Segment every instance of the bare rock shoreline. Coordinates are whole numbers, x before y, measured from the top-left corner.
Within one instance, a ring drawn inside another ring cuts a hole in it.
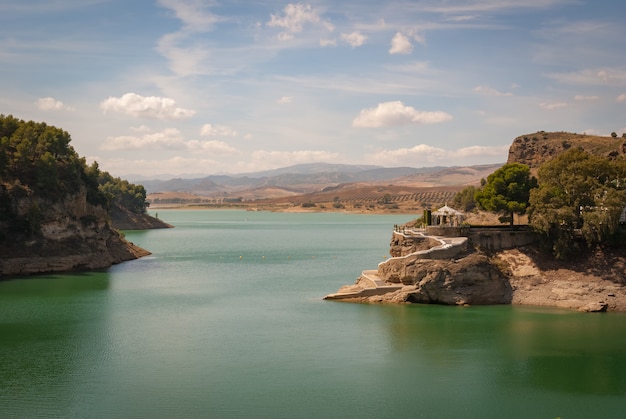
[[[40,218],[37,224],[37,233],[28,235],[20,234],[6,238],[0,244],[0,280],[13,277],[54,272],[65,272],[103,269],[122,262],[139,258],[151,253],[124,239],[123,235],[111,226],[108,213],[104,208],[87,203],[86,190],[82,189],[77,193],[67,196],[62,200],[45,199],[29,194],[14,200],[15,212],[21,216],[36,208],[45,208],[40,213]]]
[[[626,311],[626,258],[613,254],[608,255],[600,251],[585,256],[576,262],[558,263],[543,257],[534,249],[511,249],[500,253],[496,256],[508,267],[507,278],[513,290],[511,304],[526,305],[549,306],[586,311]]]
[[[451,258],[409,258],[398,261],[390,268],[383,261],[375,271],[364,271],[355,284],[342,287],[337,293],[328,295],[326,299],[353,302],[407,304],[412,303],[454,305],[481,305],[508,304],[564,308],[588,312],[602,312],[607,311],[626,312],[626,256],[621,253],[606,253],[598,249],[572,262],[557,262],[531,245],[490,252],[469,250]]]

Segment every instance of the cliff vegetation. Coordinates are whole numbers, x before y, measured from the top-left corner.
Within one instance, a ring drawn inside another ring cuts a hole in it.
[[[565,307],[586,311],[626,311],[626,140],[615,135],[610,137],[592,137],[575,134],[541,132],[536,135],[522,136],[515,139],[509,151],[509,162],[481,181],[480,186],[468,186],[455,195],[452,205],[473,215],[466,220],[477,219],[475,215],[487,210],[501,216],[499,221],[510,225],[480,227],[467,222],[453,231],[466,238],[429,236],[438,229],[414,230],[413,225],[422,224],[414,221],[393,233],[390,252],[392,258],[379,264],[377,270],[364,271],[355,284],[343,287],[335,294],[329,294],[328,299],[376,302],[448,304],[520,304]],[[513,226],[514,214],[529,223],[523,226]]]
[[[145,192],[143,188],[112,177],[99,169],[97,163],[90,165],[70,146],[71,138],[67,131],[42,123],[21,120],[10,116],[0,116],[0,275],[19,275],[43,272],[101,268],[149,253],[129,243],[110,224],[110,211],[113,205],[127,205],[137,213],[145,213]]]

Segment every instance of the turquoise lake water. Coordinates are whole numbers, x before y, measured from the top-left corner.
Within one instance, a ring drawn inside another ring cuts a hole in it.
[[[626,416],[626,314],[617,313],[585,313],[543,308],[502,306],[482,307],[410,306],[369,305],[324,301],[321,297],[355,281],[362,270],[374,268],[387,254],[393,225],[409,221],[408,215],[294,214],[240,211],[159,211],[159,217],[177,228],[126,233],[129,240],[153,252],[152,256],[114,266],[106,271],[44,276],[0,282],[0,417],[181,418],[210,417],[295,418],[299,417],[446,418],[621,418]]]

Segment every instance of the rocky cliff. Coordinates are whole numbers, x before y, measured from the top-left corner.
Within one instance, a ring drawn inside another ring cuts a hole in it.
[[[0,113],[0,277],[50,272],[106,268],[113,264],[143,256],[150,253],[126,241],[112,226],[109,208],[118,205],[140,214],[145,212],[145,189],[139,185],[135,185],[100,170],[96,161],[89,165],[70,145],[71,138],[68,132],[42,122],[26,121]]]
[[[390,246],[392,258],[379,264],[376,271],[364,271],[355,284],[342,287],[338,293],[329,295],[328,299],[348,301],[386,303],[414,303],[458,305],[514,304],[558,307],[587,311],[626,311],[626,257],[620,252],[609,252],[598,250],[582,257],[576,263],[555,261],[532,246],[524,246],[490,252],[479,251],[471,243],[452,257],[445,253],[442,258],[427,252],[430,246],[441,247],[436,239],[419,237],[402,239],[394,232]]]
[[[583,149],[591,154],[606,157],[626,156],[626,138],[620,137],[607,137],[561,132],[545,132],[541,131],[531,134],[525,134],[514,139],[512,144],[509,149],[509,153],[507,163],[519,163],[527,165],[532,169],[536,169],[543,163],[552,159],[570,148],[579,147]]]
[[[0,232],[3,236],[0,242],[0,277],[52,272],[106,268],[114,264],[133,259],[149,254],[149,252],[128,242],[110,225],[108,213],[103,207],[89,204],[84,186],[74,193],[70,193],[62,198],[44,198],[18,184],[8,185],[0,185],[0,195],[4,209],[10,213],[12,221],[0,220]]]
[[[111,210],[111,225],[115,228],[121,230],[142,230],[151,229],[172,228],[173,226],[157,218],[151,216],[145,213],[139,214],[131,211],[126,208],[113,204]]]

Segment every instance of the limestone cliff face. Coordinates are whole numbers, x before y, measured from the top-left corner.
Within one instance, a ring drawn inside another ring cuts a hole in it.
[[[527,165],[532,169],[538,168],[541,164],[554,158],[570,148],[579,147],[590,153],[590,154],[612,158],[626,155],[626,138],[616,137],[617,138],[561,132],[538,132],[536,133],[523,135],[514,139],[512,144],[509,149],[509,153],[507,163],[519,163]]]
[[[105,268],[120,262],[137,258],[150,253],[128,242],[110,225],[108,212],[102,207],[89,204],[84,187],[75,193],[66,195],[62,198],[46,199],[35,195],[27,189],[18,186],[11,188],[3,187],[3,199],[10,202],[13,226],[6,222],[0,222],[0,231],[3,237],[0,243],[0,276],[25,275],[39,273]]]
[[[378,267],[378,277],[390,284],[400,284],[404,286],[391,298],[405,302],[454,305],[466,305],[504,304],[511,302],[511,291],[505,277],[486,255],[478,253],[472,253],[459,258],[449,259],[426,259],[409,257],[390,260]]]
[[[111,211],[111,223],[114,228],[121,230],[144,230],[149,229],[172,228],[173,226],[159,219],[146,214],[137,214],[132,212],[125,208],[123,208],[113,204]]]
[[[325,297],[334,300],[386,303],[412,303],[460,305],[511,304],[557,307],[589,312],[606,311],[626,311],[626,256],[623,250],[607,253],[600,249],[573,262],[559,262],[545,255],[537,248],[530,246],[518,246],[485,253],[474,248],[474,243],[452,257],[428,256],[428,245],[438,244],[426,237],[404,237],[394,232],[390,246],[392,258],[379,264],[377,270],[364,271],[355,284],[342,287],[339,292]]]
[[[393,234],[389,252],[391,257],[397,257],[406,256],[415,252],[428,249],[440,244],[427,237],[420,237],[406,238],[401,235]]]

